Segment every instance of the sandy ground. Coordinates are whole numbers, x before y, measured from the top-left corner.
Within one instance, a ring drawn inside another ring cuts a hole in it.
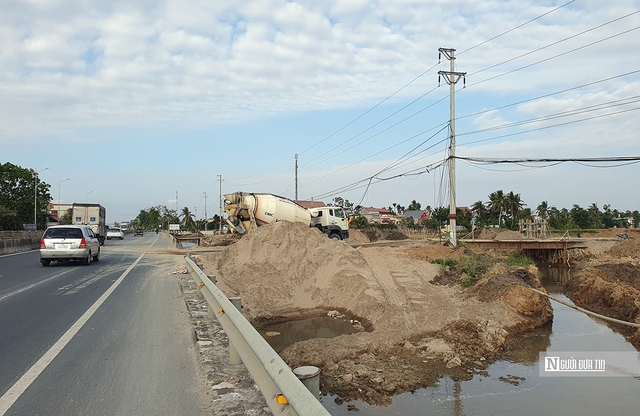
[[[303,365],[314,365],[321,369],[322,392],[338,395],[340,400],[358,399],[377,404],[387,404],[393,395],[430,385],[444,374],[466,377],[483,368],[497,356],[509,336],[552,320],[552,309],[548,299],[527,289],[531,287],[541,289],[535,267],[508,266],[483,253],[475,253],[462,248],[454,249],[427,241],[404,241],[402,247],[363,245],[355,248],[346,242],[328,239],[316,230],[297,224],[283,222],[260,228],[255,234],[244,237],[215,255],[203,254],[197,255],[206,273],[216,275],[219,286],[227,296],[242,296],[243,312],[250,321],[259,322],[285,318],[296,319],[336,310],[364,324],[364,331],[328,339],[316,339],[298,342],[282,351],[281,356],[293,368]],[[462,267],[467,257],[483,267],[481,277],[471,278],[470,266]],[[439,259],[457,260],[458,265],[445,266],[432,262]],[[352,230],[352,243],[367,239]]]

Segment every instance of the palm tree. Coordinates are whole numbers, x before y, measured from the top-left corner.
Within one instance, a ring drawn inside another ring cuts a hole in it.
[[[548,202],[546,201],[542,201],[538,206],[536,210],[539,218],[544,220],[548,219],[549,215],[549,209]]]
[[[602,214],[597,206],[597,203],[592,203],[590,207],[588,209],[589,215],[592,222],[592,227],[595,228],[600,228],[601,226],[601,222]]]
[[[512,191],[507,194],[505,202],[507,211],[511,217],[511,229],[513,230],[515,226],[515,222],[521,209],[522,209],[525,204],[521,201],[520,194],[514,194]]]
[[[490,211],[498,214],[498,226],[502,226],[502,217],[506,210],[506,198],[502,190],[498,190],[489,194],[489,207]]]
[[[486,225],[488,217],[488,210],[487,208],[482,201],[477,201],[472,205],[471,209],[475,214],[477,218],[478,226],[481,226]]]
[[[195,224],[194,220],[195,216],[194,214],[190,212],[188,207],[183,207],[181,215],[180,213],[180,217],[182,217],[182,224],[187,230],[191,230],[191,231],[195,230]]]

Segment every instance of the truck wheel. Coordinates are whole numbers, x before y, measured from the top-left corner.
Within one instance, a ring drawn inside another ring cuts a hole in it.
[[[335,233],[331,235],[330,238],[333,239],[337,240],[341,240],[341,238],[339,234],[335,234]]]

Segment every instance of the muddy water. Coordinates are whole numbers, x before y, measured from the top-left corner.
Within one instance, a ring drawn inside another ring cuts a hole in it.
[[[639,414],[640,379],[615,377],[570,377],[552,378],[539,376],[538,354],[542,351],[636,351],[634,347],[608,325],[571,308],[552,301],[554,312],[554,319],[552,323],[529,333],[520,342],[521,348],[512,353],[508,357],[489,366],[484,373],[475,374],[471,380],[455,381],[450,378],[443,378],[435,386],[395,396],[391,405],[387,407],[371,406],[363,402],[347,402],[337,406],[332,396],[322,396],[322,403],[332,415],[459,415],[600,415],[611,414],[626,415]],[[550,269],[542,282],[552,295],[566,302],[572,302],[562,294],[563,283],[572,278],[567,271]]]
[[[257,328],[260,333],[276,352],[280,351],[296,342],[309,339],[320,338],[332,338],[339,335],[355,333],[356,331],[353,326],[348,320],[342,319],[337,319],[327,316],[319,316],[300,320],[264,325]]]

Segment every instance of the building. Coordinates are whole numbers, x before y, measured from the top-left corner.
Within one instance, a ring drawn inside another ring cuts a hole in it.
[[[407,218],[409,217],[413,218],[414,222],[414,224],[419,224],[424,221],[427,220],[431,219],[431,217],[429,213],[428,214],[426,210],[408,210],[403,213],[403,217]]]
[[[295,203],[307,209],[317,208],[319,207],[323,207],[327,206],[323,202],[319,201],[315,201],[311,200],[312,201],[298,200],[294,200]]]
[[[395,216],[391,212],[384,208],[365,207],[361,208],[358,214],[366,218],[369,223],[384,224],[394,223],[396,220]]]
[[[64,215],[68,209],[72,209],[73,204],[66,204],[50,202],[49,205],[48,221],[50,225],[56,225],[60,222],[60,217],[64,216]]]

